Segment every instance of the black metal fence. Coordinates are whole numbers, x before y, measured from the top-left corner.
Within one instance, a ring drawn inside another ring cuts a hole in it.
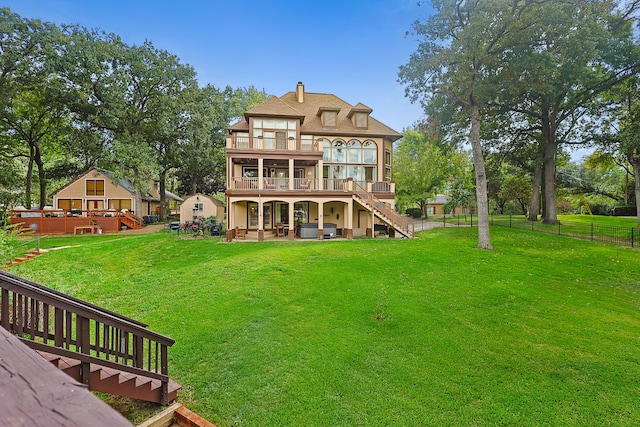
[[[557,235],[594,241],[598,241],[634,247],[639,247],[640,231],[635,227],[623,227],[589,223],[562,221],[558,224],[548,225],[538,221],[530,221],[523,216],[501,215],[490,215],[490,226],[505,227]],[[448,226],[477,226],[477,215],[469,214],[457,214],[455,215],[444,215],[440,217],[433,216],[429,217],[430,222],[438,221]]]

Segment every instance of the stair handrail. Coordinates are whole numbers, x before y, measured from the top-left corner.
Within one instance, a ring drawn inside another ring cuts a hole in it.
[[[122,215],[136,225],[142,227],[143,225],[143,218],[129,212],[121,212]]]
[[[408,237],[412,237],[413,234],[410,229],[409,221],[399,215],[392,209],[373,195],[360,186],[358,183],[354,182],[354,190],[357,196],[369,205],[374,212],[378,210],[378,216],[382,215],[386,216],[387,219],[380,217],[387,222],[393,227],[397,229]]]
[[[21,277],[17,276],[1,271],[0,272],[0,279],[11,280],[17,279],[20,282],[42,290],[46,292],[54,294],[62,298],[68,299],[104,312],[130,323],[136,324],[144,328],[148,328],[148,324],[139,321],[125,316],[107,309],[79,299],[70,295],[45,286]]]
[[[85,365],[83,369],[84,381],[88,382],[89,370],[88,363],[94,363],[113,367],[127,372],[136,373],[161,380],[163,400],[166,400],[169,379],[168,374],[168,348],[175,343],[173,339],[155,332],[114,313],[59,292],[33,283],[7,272],[0,272],[0,326],[19,336],[23,342],[32,347],[55,354],[72,354]]]

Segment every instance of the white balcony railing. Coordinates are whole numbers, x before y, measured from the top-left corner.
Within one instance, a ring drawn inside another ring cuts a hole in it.
[[[293,151],[314,152],[319,151],[317,142],[309,138],[304,138],[298,139],[290,138],[286,139],[282,138],[269,138],[231,135],[227,135],[226,140],[226,147],[232,149],[256,150],[275,151]]]
[[[251,177],[235,177],[231,183],[231,190],[240,190],[257,191],[257,190],[278,192],[289,191],[352,191],[354,182],[348,179],[324,179],[320,182],[321,186],[318,188],[318,180],[311,178],[294,178],[291,184],[289,178],[262,178],[262,186],[259,186],[259,178]],[[366,188],[368,192],[383,193],[393,193],[395,190],[393,183],[387,182],[369,182],[365,184],[358,183],[358,187]]]

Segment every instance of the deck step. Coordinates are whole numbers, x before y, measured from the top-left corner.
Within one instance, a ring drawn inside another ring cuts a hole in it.
[[[126,372],[92,363],[89,367],[90,374],[89,385],[89,389],[93,391],[98,391],[114,395],[158,403],[162,402],[162,381],[147,377]],[[37,351],[40,355],[77,381],[81,381],[81,363],[77,360],[40,351]],[[175,382],[169,379],[168,388],[168,401],[171,402],[177,398],[177,393],[181,386]]]

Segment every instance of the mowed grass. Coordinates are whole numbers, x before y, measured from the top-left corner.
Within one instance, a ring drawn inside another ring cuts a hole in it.
[[[170,349],[170,375],[185,387],[180,399],[191,409],[220,426],[463,426],[508,425],[529,426],[640,425],[640,254],[638,250],[509,229],[492,228],[493,251],[476,250],[477,230],[448,228],[421,233],[417,240],[368,240],[309,242],[222,243],[218,240],[177,240],[166,234],[134,236],[86,236],[46,239],[42,246],[81,245],[56,251],[14,268],[10,271],[148,323],[152,330],[171,336],[178,342]]]

